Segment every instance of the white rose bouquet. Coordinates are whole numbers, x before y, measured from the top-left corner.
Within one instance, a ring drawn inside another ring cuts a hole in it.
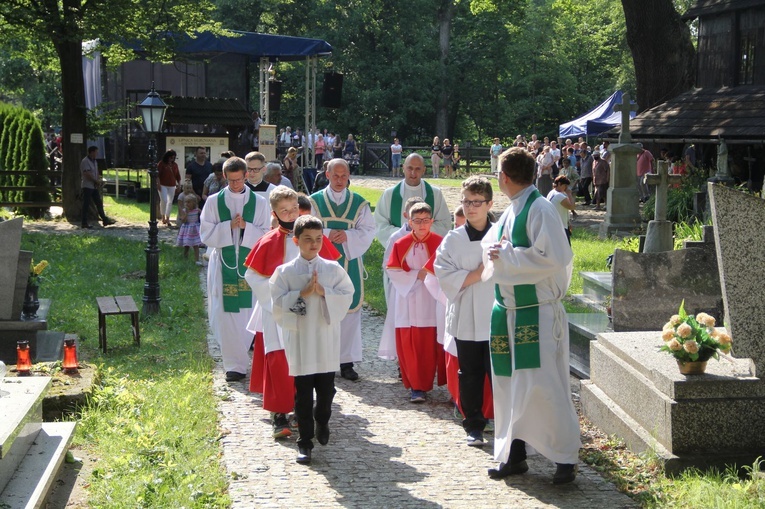
[[[711,358],[719,359],[719,352],[730,353],[731,349],[731,338],[726,332],[715,329],[715,318],[706,313],[700,313],[694,317],[688,315],[684,310],[684,300],[680,306],[678,314],[673,315],[663,328],[662,337],[664,344],[659,350],[671,353],[679,362],[687,362],[706,361]]]

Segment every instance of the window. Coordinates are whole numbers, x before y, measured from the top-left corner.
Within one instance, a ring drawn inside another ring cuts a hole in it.
[[[755,64],[756,32],[749,32],[747,33],[742,33],[739,42],[739,66],[738,85],[744,85],[753,84]]]

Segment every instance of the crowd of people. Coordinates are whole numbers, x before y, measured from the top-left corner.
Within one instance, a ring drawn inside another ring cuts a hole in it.
[[[267,162],[260,152],[251,152],[243,159],[233,156],[221,163],[226,186],[207,196],[200,213],[196,207],[196,192],[191,185],[185,219],[199,214],[199,238],[208,248],[208,311],[211,330],[220,345],[227,382],[238,382],[250,375],[249,390],[262,394],[262,407],[272,414],[273,438],[281,440],[297,432],[297,463],[310,464],[315,440],[325,446],[329,441],[336,372],[353,383],[364,378],[357,370],[362,357],[361,309],[366,271],[362,259],[376,237],[385,248],[384,283],[388,312],[377,355],[398,363],[402,383],[412,404],[423,403],[435,385],[446,385],[462,420],[468,447],[483,447],[486,424],[494,418],[494,455],[499,465],[488,473],[494,479],[527,472],[526,455],[539,452],[558,464],[552,482],[565,483],[575,480],[580,433],[568,386],[568,328],[561,300],[568,288],[572,254],[555,198],[545,199],[533,184],[538,173],[534,156],[518,146],[497,155],[497,175],[501,190],[512,202],[498,221],[492,213],[493,191],[489,178],[474,176],[463,182],[461,206],[452,215],[440,190],[423,179],[427,165],[421,154],[410,153],[403,162],[403,179],[385,191],[373,210],[363,197],[349,189],[350,163],[338,156],[323,163],[326,187],[307,196],[284,184],[281,165]],[[570,200],[565,174],[556,178],[554,191]]]

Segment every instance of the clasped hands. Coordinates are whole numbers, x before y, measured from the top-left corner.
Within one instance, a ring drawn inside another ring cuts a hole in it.
[[[237,214],[231,221],[231,228],[232,230],[236,228],[244,229],[246,225],[246,222],[240,214]]]
[[[345,231],[341,230],[335,229],[330,231],[328,237],[331,242],[338,244],[344,244],[347,240],[347,235]]]
[[[321,297],[325,296],[325,291],[322,285],[318,281],[318,274],[315,269],[309,282],[300,292],[300,297],[304,298],[304,299],[314,294],[315,294]]]

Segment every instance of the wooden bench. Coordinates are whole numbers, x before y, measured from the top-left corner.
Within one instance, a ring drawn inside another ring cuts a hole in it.
[[[139,316],[139,311],[132,296],[120,296],[114,297],[108,296],[106,297],[97,297],[98,311],[99,346],[105,354],[107,352],[106,315],[116,315],[127,314],[131,316],[134,341],[140,347]]]

